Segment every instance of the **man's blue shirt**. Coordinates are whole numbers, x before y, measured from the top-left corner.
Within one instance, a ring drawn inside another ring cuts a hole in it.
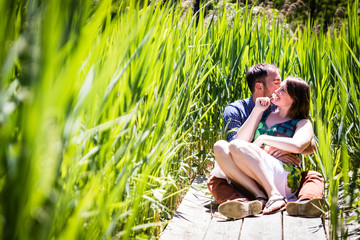
[[[224,124],[224,128],[227,141],[229,142],[235,139],[238,130],[244,123],[251,113],[255,106],[252,96],[250,98],[238,100],[226,106],[223,116]]]
[[[235,139],[236,139],[236,135],[239,129],[244,123],[250,115],[255,106],[252,95],[251,97],[250,97],[246,99],[241,99],[227,105],[224,112],[223,116],[224,122],[224,128],[226,136],[227,141],[229,142]],[[269,109],[265,110],[268,111],[274,111],[276,108],[276,106],[272,104]]]

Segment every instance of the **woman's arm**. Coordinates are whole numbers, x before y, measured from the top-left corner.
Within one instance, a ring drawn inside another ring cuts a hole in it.
[[[305,155],[309,155],[314,153],[315,151],[316,153],[316,140],[315,142],[314,137],[311,141],[311,142],[308,146],[301,154]]]
[[[263,113],[270,105],[270,98],[265,97],[261,97],[256,99],[255,107],[248,118],[244,123],[239,129],[236,135],[236,139],[240,139],[245,141],[250,142],[253,140],[255,131],[261,119]]]
[[[302,153],[310,144],[313,138],[313,130],[311,122],[307,119],[303,119],[298,122],[296,131],[293,137],[283,137],[264,135],[260,135],[254,142],[256,145],[261,146],[265,144],[275,147],[282,150],[294,153]]]

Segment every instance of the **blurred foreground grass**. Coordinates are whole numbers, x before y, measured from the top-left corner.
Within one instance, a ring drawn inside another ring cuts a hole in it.
[[[212,164],[212,144],[221,137],[222,113],[227,103],[250,95],[243,80],[247,67],[260,62],[275,63],[282,71],[282,79],[288,75],[296,75],[308,81],[312,90],[312,106],[311,115],[320,144],[318,154],[304,158],[304,168],[318,170],[324,175],[329,186],[326,194],[331,209],[332,237],[337,239],[339,231],[346,235],[346,231],[339,224],[349,210],[359,208],[359,132],[360,128],[359,111],[360,39],[359,35],[358,0],[348,8],[349,18],[339,31],[314,33],[312,26],[293,34],[277,21],[256,15],[244,8],[238,7],[205,24],[203,7],[195,14],[182,12],[179,4],[159,6],[144,4],[140,6],[133,3],[116,5],[110,0],[95,1],[85,0],[14,1],[0,0],[0,44],[4,46],[0,50],[0,143],[1,234],[4,239],[60,239],[155,238],[171,216],[190,182],[196,174],[208,172]],[[338,208],[339,183],[345,188],[344,207]]]

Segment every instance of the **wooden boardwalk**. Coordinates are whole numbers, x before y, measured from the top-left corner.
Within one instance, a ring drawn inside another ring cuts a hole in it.
[[[229,220],[216,211],[216,207],[209,208],[205,207],[211,202],[212,197],[206,187],[206,178],[200,176],[196,178],[176,212],[171,222],[169,223],[160,237],[161,240],[170,240],[174,239],[179,240],[205,240],[209,239],[222,240],[242,239],[246,240],[251,239],[280,239],[289,240],[294,239],[305,240],[314,239],[318,240],[327,239],[326,230],[321,218],[306,218],[289,216],[286,212],[280,212],[270,215],[258,215],[238,220]]]

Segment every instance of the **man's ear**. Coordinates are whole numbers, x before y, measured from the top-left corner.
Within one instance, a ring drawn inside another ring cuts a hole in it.
[[[256,82],[255,85],[255,89],[258,90],[263,90],[264,88],[264,84],[260,82]]]

